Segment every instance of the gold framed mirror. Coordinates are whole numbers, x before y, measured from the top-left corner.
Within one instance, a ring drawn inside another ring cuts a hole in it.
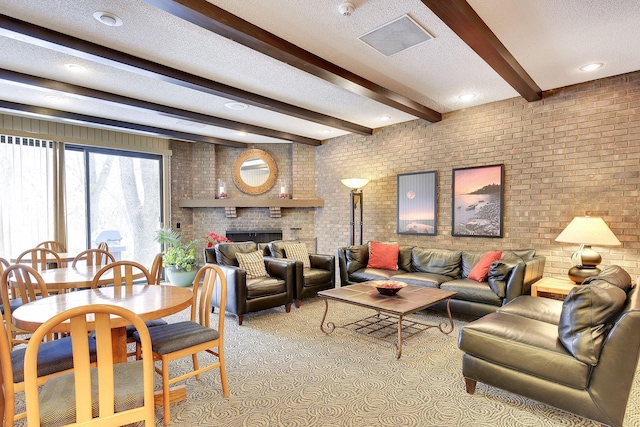
[[[272,156],[263,150],[255,149],[248,149],[241,153],[234,162],[233,166],[232,177],[235,184],[242,192],[253,195],[263,194],[272,188],[277,179],[278,173],[276,163]]]

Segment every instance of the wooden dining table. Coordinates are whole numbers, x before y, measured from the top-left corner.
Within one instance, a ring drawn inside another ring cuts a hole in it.
[[[99,270],[105,266],[81,265],[76,265],[76,267],[67,267],[44,270],[39,272],[46,286],[48,291],[57,291],[81,288],[87,288],[91,287],[93,279]],[[100,279],[97,286],[103,286],[111,283],[113,279],[113,271],[107,271]],[[133,275],[134,279],[139,279],[144,277],[143,273],[139,271]],[[10,279],[10,287],[12,282]]]
[[[193,298],[193,292],[188,288],[177,287],[169,285],[136,285],[129,287],[121,286],[82,290],[54,295],[24,304],[11,313],[13,322],[20,329],[28,331],[34,331],[47,320],[55,315],[68,309],[91,304],[108,304],[120,306],[130,310],[146,321],[161,318],[179,312],[191,305]],[[114,317],[112,321],[112,332],[114,343],[114,363],[124,362],[127,358],[127,345],[126,326],[130,323],[119,317]],[[70,323],[62,323],[54,328],[51,332],[70,332]]]

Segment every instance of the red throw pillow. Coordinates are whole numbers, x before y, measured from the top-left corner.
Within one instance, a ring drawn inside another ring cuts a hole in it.
[[[473,267],[468,276],[469,279],[481,282],[485,281],[487,279],[489,270],[492,263],[500,259],[502,255],[502,251],[496,251],[494,252],[489,252],[485,253],[478,263]]]
[[[369,258],[367,268],[374,268],[392,270],[397,270],[398,266],[399,244],[393,244],[370,241],[369,244]]]

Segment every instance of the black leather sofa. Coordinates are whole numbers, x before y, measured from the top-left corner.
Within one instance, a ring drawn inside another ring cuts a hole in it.
[[[254,252],[259,249],[254,241],[253,242],[220,243],[211,248],[204,248],[204,254],[205,262],[218,264],[224,272],[227,282],[227,290],[226,311],[237,316],[239,325],[241,325],[245,314],[284,305],[287,313],[289,314],[293,300],[295,280],[295,267],[294,263],[273,258],[265,258],[264,262],[268,277],[247,278],[247,272],[240,268],[235,255],[237,252],[246,253]],[[212,307],[219,307],[219,299],[214,295],[212,301]]]
[[[629,275],[620,267],[612,266],[604,269],[599,276],[590,278],[572,290],[564,301],[538,297],[522,296],[510,302],[496,312],[469,323],[460,330],[458,346],[463,352],[462,372],[465,379],[467,392],[473,394],[479,382],[512,392],[610,426],[622,427],[629,396],[637,366],[640,349],[640,295],[637,285],[633,287]]]
[[[400,245],[398,260],[398,270],[367,268],[369,253],[368,245],[356,245],[338,248],[338,261],[341,287],[365,281],[391,279],[419,286],[434,287],[457,292],[450,302],[451,311],[478,317],[494,312],[506,303],[523,294],[530,294],[531,284],[542,277],[546,258],[536,254],[534,249],[503,251],[502,258],[493,264],[486,282],[480,282],[466,278],[472,269],[487,251],[462,251],[426,248]],[[435,308],[445,309],[447,305],[441,304]]]
[[[317,292],[335,287],[335,255],[313,254],[309,254],[310,268],[304,268],[302,261],[295,261],[296,275],[294,290],[294,298],[296,307],[300,307],[302,298],[316,297]],[[287,241],[280,240],[267,243],[258,245],[263,248],[265,256],[281,259],[286,259],[285,245],[289,243],[298,243],[293,241]]]

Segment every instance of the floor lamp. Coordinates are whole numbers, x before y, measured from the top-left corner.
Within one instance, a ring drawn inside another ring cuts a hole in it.
[[[370,179],[350,178],[340,180],[343,184],[351,189],[350,198],[350,213],[351,217],[350,224],[350,245],[355,245],[356,228],[359,228],[359,244],[363,244],[363,208],[362,189],[369,181]]]

